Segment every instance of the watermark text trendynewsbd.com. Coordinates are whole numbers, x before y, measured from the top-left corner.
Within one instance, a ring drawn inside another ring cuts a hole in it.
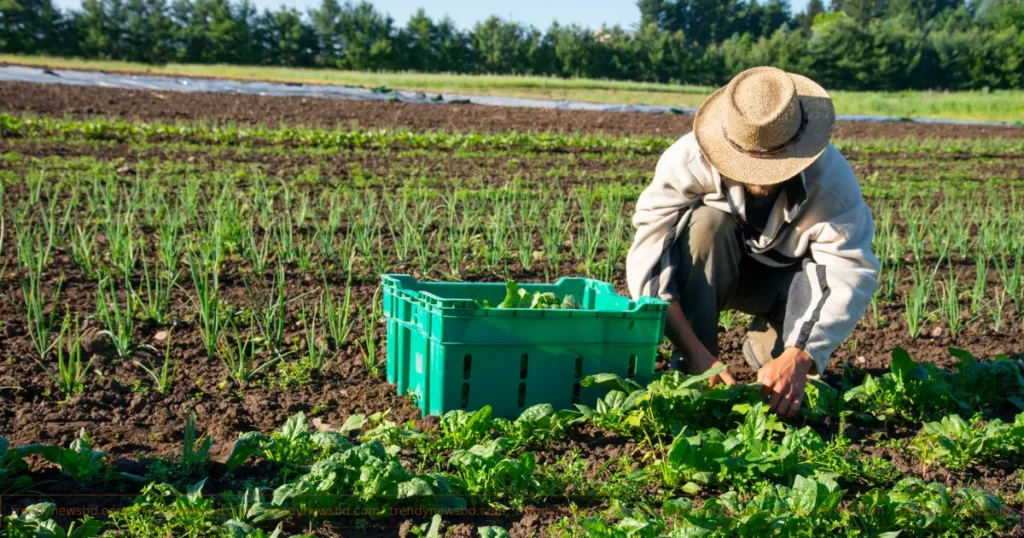
[[[338,502],[338,506],[308,507],[295,507],[285,508],[289,513],[280,519],[285,521],[292,519],[325,518],[360,518],[424,518],[439,514],[446,518],[475,517],[486,517],[507,514],[508,511],[481,505],[475,505],[462,508],[438,507],[419,507],[415,506],[382,508],[370,505],[362,506],[355,503]],[[138,496],[131,494],[91,494],[51,495],[18,494],[12,495],[0,496],[0,509],[6,513],[13,509],[18,510],[35,503],[48,502],[54,504],[53,517],[78,519],[87,516],[100,519],[106,519],[113,513],[131,505]],[[218,514],[230,519],[233,514],[230,506],[221,505],[211,508],[211,514]],[[326,498],[320,498],[318,502],[312,504],[330,505]],[[166,510],[154,510],[165,514]]]

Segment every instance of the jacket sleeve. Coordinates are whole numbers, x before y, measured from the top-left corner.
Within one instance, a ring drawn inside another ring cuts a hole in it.
[[[787,347],[794,346],[802,349],[812,357],[819,374],[824,372],[834,351],[850,334],[866,310],[878,286],[879,261],[871,249],[874,230],[873,220],[868,206],[863,201],[851,209],[820,224],[819,232],[812,236],[808,247],[811,258],[804,262],[803,271],[795,278],[790,290],[783,336]]]
[[[698,182],[687,165],[687,154],[683,147],[686,137],[668,149],[659,159],[652,182],[642,193],[637,202],[632,224],[636,230],[634,240],[626,259],[627,284],[632,297],[651,296],[667,300],[666,286],[672,275],[672,248],[677,234],[685,224],[681,220],[689,207],[701,198]]]

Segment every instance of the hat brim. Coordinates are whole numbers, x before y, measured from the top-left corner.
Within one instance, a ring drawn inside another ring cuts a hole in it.
[[[693,130],[699,146],[706,159],[724,176],[741,183],[756,185],[772,185],[784,182],[797,175],[811,165],[827,148],[835,123],[835,111],[831,99],[823,88],[806,77],[789,72],[808,122],[798,140],[778,153],[762,156],[756,156],[736,149],[726,136],[723,126],[724,87],[716,91],[705,100],[695,116]]]

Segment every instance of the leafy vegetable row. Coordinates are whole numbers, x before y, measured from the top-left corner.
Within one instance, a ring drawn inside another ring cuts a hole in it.
[[[63,120],[24,117],[0,113],[0,136],[37,136],[49,134],[71,134],[99,140],[120,140],[179,137],[215,144],[235,144],[244,142],[291,143],[307,146],[338,148],[348,147],[369,148],[393,145],[427,149],[514,149],[524,151],[621,151],[654,155],[665,150],[673,141],[667,138],[635,137],[545,133],[452,133],[399,130],[330,130],[310,128],[280,127],[275,128],[226,126],[195,123],[172,124],[98,120]],[[911,151],[954,153],[967,152],[1014,155],[1024,150],[1024,141],[1009,139],[922,139],[836,140],[839,149],[880,153]]]

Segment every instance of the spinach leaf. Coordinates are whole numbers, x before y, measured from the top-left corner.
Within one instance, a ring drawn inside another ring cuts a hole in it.
[[[518,308],[525,309],[578,309],[582,307],[572,295],[567,295],[561,300],[553,292],[529,292],[511,280],[506,280],[506,298],[496,307],[500,309]],[[491,307],[486,301],[481,305],[486,308]]]

